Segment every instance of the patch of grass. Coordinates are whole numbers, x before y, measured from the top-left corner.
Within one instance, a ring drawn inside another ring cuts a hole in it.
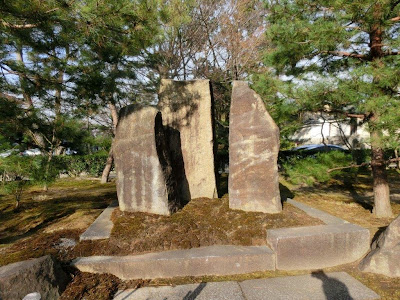
[[[63,179],[52,184],[47,192],[43,192],[39,186],[33,186],[24,193],[18,210],[14,210],[14,200],[12,195],[1,195],[0,206],[0,265],[39,256],[46,254],[53,254],[59,256],[59,251],[54,249],[53,245],[62,237],[67,237],[78,239],[79,235],[86,229],[109,203],[116,199],[115,184],[100,185],[99,181],[85,180]]]
[[[372,179],[370,173],[363,173],[358,175],[356,180],[352,182],[333,180],[326,184],[313,187],[298,187],[293,189],[295,195],[294,199],[324,211],[353,223],[369,229],[372,237],[379,231],[382,231],[393,219],[396,216],[400,214],[400,174],[394,170],[389,170],[389,183],[391,192],[392,208],[394,216],[393,218],[377,218],[372,214],[373,200]]]

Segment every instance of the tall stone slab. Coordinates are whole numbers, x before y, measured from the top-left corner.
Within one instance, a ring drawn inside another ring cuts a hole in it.
[[[361,271],[382,274],[391,277],[400,277],[400,214],[395,220],[391,222],[384,232],[382,232],[376,241],[371,245],[371,252],[360,262],[359,268]]]
[[[173,165],[182,166],[185,171],[186,178],[182,177],[177,178],[178,185],[181,193],[187,201],[191,199],[202,197],[212,198],[217,196],[216,182],[214,164],[214,138],[212,112],[212,97],[209,80],[178,81],[163,79],[161,82],[158,105],[163,115],[163,123],[166,127],[166,130],[169,142],[169,146],[172,153],[171,158]]]
[[[261,98],[253,90],[249,88],[248,83],[243,81],[234,81],[232,94],[230,114],[229,143],[229,208],[247,211],[270,213],[277,213],[281,212],[282,208],[279,189],[279,183],[277,161],[279,149],[279,129],[267,111]]]
[[[121,110],[118,126],[117,126],[113,149],[114,158],[117,177],[117,191],[119,206],[122,211],[127,211],[134,212],[138,211],[163,215],[169,215],[181,206],[176,190],[176,184],[170,160],[168,147],[163,129],[161,113],[155,107],[145,107],[138,105],[129,105]]]

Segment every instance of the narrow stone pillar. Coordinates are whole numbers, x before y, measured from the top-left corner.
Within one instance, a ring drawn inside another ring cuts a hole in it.
[[[161,83],[158,106],[163,115],[163,124],[165,125],[170,147],[172,153],[171,158],[173,165],[183,166],[185,171],[185,176],[180,176],[177,180],[180,192],[187,201],[191,199],[202,197],[212,198],[217,196],[216,182],[214,166],[214,140],[212,112],[212,97],[209,80],[176,81],[163,79]]]
[[[233,88],[230,112],[229,143],[229,208],[247,211],[270,213],[277,213],[281,212],[282,208],[279,189],[279,182],[277,162],[279,147],[279,129],[267,111],[263,102],[259,95],[249,88],[248,83],[243,81],[233,81]]]
[[[134,212],[138,211],[163,215],[169,215],[182,206],[177,196],[177,192],[176,181],[172,170],[167,142],[164,134],[161,114],[155,107],[145,107],[138,105],[129,105],[121,110],[118,126],[117,126],[113,149],[115,165],[117,176],[117,191],[119,206],[122,211],[127,211]]]

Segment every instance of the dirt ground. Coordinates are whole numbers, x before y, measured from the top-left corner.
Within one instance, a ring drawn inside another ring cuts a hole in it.
[[[224,244],[261,245],[265,243],[265,232],[267,228],[302,226],[319,223],[291,205],[285,204],[283,213],[279,215],[270,215],[232,211],[228,209],[228,196],[213,200],[197,199],[193,201],[182,210],[170,217],[165,217],[139,213],[126,213],[116,210],[113,215],[115,224],[110,241],[78,243],[79,236],[116,197],[114,184],[101,185],[97,180],[80,180],[70,179],[56,182],[46,194],[38,188],[32,188],[25,192],[18,211],[13,210],[14,203],[12,197],[0,194],[0,265],[44,255],[51,254],[63,262],[66,269],[71,273],[72,279],[61,299],[111,299],[118,289],[151,285],[169,285],[211,281],[237,280],[305,274],[311,272],[261,272],[250,274],[217,277],[213,276],[179,278],[154,280],[122,281],[111,275],[106,274],[100,275],[84,273],[70,269],[67,265],[70,260],[76,257],[102,253],[118,255],[203,246],[211,244]],[[282,178],[281,192],[285,195],[359,225],[369,228],[373,236],[384,230],[393,218],[385,219],[377,219],[370,213],[373,203],[371,177],[367,174],[360,174],[351,184],[336,180],[322,186],[312,187],[293,187]],[[400,278],[394,279],[379,275],[359,272],[356,263],[325,269],[324,272],[345,271],[381,295],[382,299],[400,299]],[[392,208],[395,216],[400,213],[400,174],[391,170],[389,178],[391,184]]]

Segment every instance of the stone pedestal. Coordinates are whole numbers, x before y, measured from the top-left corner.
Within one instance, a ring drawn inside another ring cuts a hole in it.
[[[133,212],[137,211],[164,215],[168,215],[180,208],[181,204],[177,195],[176,186],[176,182],[170,160],[168,146],[164,134],[161,114],[155,107],[144,107],[137,105],[130,105],[121,110],[119,122],[117,127],[113,150],[115,165],[117,176],[117,191],[119,206],[122,211],[128,211]]]
[[[184,167],[186,178],[182,176],[177,180],[180,192],[187,201],[191,199],[202,197],[212,198],[217,196],[216,183],[214,165],[214,141],[212,111],[212,98],[209,80],[177,81],[162,79],[158,105],[163,115],[163,123],[166,127],[166,133],[168,137],[170,150],[172,154],[171,159],[173,165]]]
[[[279,129],[267,111],[261,98],[248,86],[247,82],[234,80],[230,113],[229,144],[229,208],[247,211],[270,213],[277,213],[281,212],[282,208],[279,189],[279,182],[277,160],[279,149]]]

